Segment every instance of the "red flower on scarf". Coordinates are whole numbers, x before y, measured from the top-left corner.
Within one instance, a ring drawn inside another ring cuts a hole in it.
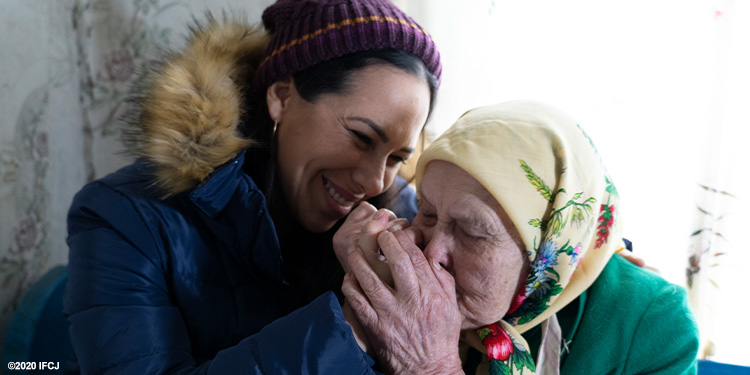
[[[520,307],[525,300],[526,298],[526,293],[525,288],[521,288],[521,290],[512,303],[506,314],[510,314],[512,313]]]
[[[489,360],[493,359],[503,361],[507,360],[514,350],[514,346],[510,337],[504,330],[496,323],[486,326],[486,328],[492,331],[484,338],[483,343],[487,349]]]
[[[602,203],[600,210],[600,215],[598,221],[597,237],[596,244],[595,248],[599,248],[608,241],[609,232],[612,227],[614,220],[615,205],[609,206]]]

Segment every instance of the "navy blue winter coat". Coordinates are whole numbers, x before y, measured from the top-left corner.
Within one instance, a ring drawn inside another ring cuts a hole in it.
[[[236,83],[248,81],[232,75],[261,54],[266,40],[251,28],[215,24],[198,32],[179,58],[167,61],[146,83],[131,140],[139,161],[84,187],[74,198],[68,217],[69,273],[65,304],[78,371],[87,374],[372,374],[373,360],[359,349],[334,294],[329,292],[287,315],[285,296],[284,266],[274,225],[270,217],[264,195],[242,168],[250,142],[237,134],[244,89]],[[415,210],[413,190],[402,191],[412,215]],[[201,59],[209,59],[211,64],[200,65]]]
[[[209,178],[206,183],[189,192],[164,200],[148,196],[151,181],[145,163],[136,163],[87,186],[76,196],[69,214],[69,279],[65,303],[75,353],[82,373],[143,374],[169,373],[192,374],[368,374],[373,361],[358,348],[333,292],[328,292],[301,309],[282,317],[284,303],[281,256],[273,224],[266,209],[265,198],[241,167],[245,155],[240,155]]]

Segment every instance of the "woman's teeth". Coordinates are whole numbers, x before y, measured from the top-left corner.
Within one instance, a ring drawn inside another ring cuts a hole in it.
[[[354,202],[347,201],[337,193],[333,187],[326,181],[326,187],[330,196],[338,203],[343,206],[349,206],[353,204]]]

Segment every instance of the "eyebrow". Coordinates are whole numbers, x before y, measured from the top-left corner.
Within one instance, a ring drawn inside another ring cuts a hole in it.
[[[370,119],[356,116],[348,117],[346,119],[352,120],[359,121],[369,126],[378,136],[383,143],[389,142],[389,138],[385,132],[384,132],[380,126]],[[400,151],[411,154],[415,152],[414,148],[405,147],[405,148],[400,149]]]

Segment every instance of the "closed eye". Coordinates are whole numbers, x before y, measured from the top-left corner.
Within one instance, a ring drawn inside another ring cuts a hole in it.
[[[406,163],[406,159],[398,156],[396,155],[392,155],[390,156],[391,160],[392,160],[398,163],[404,164]]]
[[[475,234],[473,232],[462,227],[460,230],[464,237],[472,241],[478,241],[482,239],[483,239],[483,237]]]
[[[369,137],[363,133],[356,130],[351,130],[350,128],[350,132],[360,141],[366,145],[371,145],[373,142],[372,138]]]

